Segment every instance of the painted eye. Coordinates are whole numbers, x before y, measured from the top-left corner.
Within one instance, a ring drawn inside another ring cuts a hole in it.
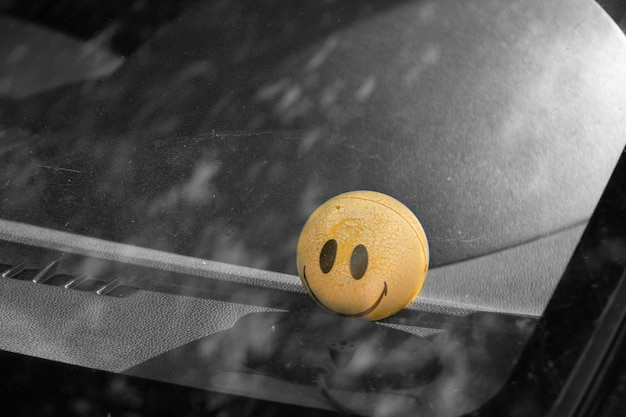
[[[329,273],[332,268],[334,264],[336,258],[337,248],[337,244],[336,240],[332,239],[326,242],[323,246],[320,252],[320,268],[324,274]]]
[[[364,275],[367,269],[368,265],[368,254],[367,250],[365,246],[359,243],[353,250],[350,260],[350,271],[353,278],[357,280],[361,279]]]

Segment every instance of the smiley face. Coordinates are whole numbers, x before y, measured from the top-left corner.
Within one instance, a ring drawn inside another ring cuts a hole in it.
[[[316,209],[307,221],[301,233],[297,247],[297,269],[303,285],[314,300],[328,311],[341,316],[377,320],[392,315],[409,304],[422,288],[427,273],[429,257],[428,246],[424,230],[414,214],[404,205],[390,196],[372,191],[353,191],[335,196]]]

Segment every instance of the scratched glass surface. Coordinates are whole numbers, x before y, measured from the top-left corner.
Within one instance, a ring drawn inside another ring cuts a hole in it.
[[[48,26],[88,39],[80,65],[91,65],[88,79],[60,84],[55,78],[43,82],[41,55],[9,31],[6,64],[0,83],[0,219],[104,241],[279,274],[297,287],[296,243],[307,217],[328,198],[343,192],[363,189],[384,192],[405,203],[423,224],[429,241],[431,271],[415,305],[369,328],[327,318],[312,301],[294,294],[294,319],[254,313],[190,347],[178,346],[163,354],[173,363],[183,362],[192,348],[204,365],[229,363],[232,367],[211,376],[222,390],[286,403],[373,416],[404,415],[408,410],[434,416],[456,416],[476,409],[500,389],[548,300],[625,142],[608,138],[605,146],[586,147],[619,118],[622,96],[591,81],[614,77],[612,64],[592,66],[614,58],[611,49],[623,42],[596,6],[575,0],[561,14],[541,2],[482,3],[478,1],[251,2],[229,1],[134,2],[132,12],[117,4],[92,17],[100,22],[80,25],[80,17],[63,21],[63,12],[9,7],[14,19],[34,14]],[[417,386],[377,383],[417,359],[409,354],[417,340],[427,340],[438,359],[424,364],[425,377],[406,377]],[[291,303],[264,289],[223,285],[212,286],[214,299],[242,303],[254,292],[257,306],[279,309]],[[167,270],[134,281],[163,289],[191,283]],[[139,409],[143,399],[122,377],[110,380],[104,391],[124,396]],[[112,411],[77,396],[61,409],[79,416]],[[234,404],[206,397],[202,407],[211,412],[242,413]],[[80,267],[95,276],[108,267],[121,274],[124,268],[90,260]],[[20,65],[37,67],[35,78],[19,81]],[[607,241],[607,251],[623,258],[624,247]],[[588,41],[567,35],[563,27],[586,32]],[[100,311],[85,311],[86,322],[98,323]],[[66,57],[59,52],[48,57],[54,69]],[[71,334],[57,349],[72,351]],[[381,348],[388,357],[388,370],[379,364]],[[579,115],[582,96],[591,110]],[[322,340],[330,347],[302,349]],[[181,288],[179,293],[199,297],[193,289]],[[358,344],[339,335],[354,332]],[[559,15],[558,25],[541,17]],[[384,340],[399,340],[391,350]],[[196,368],[186,364],[189,379]]]

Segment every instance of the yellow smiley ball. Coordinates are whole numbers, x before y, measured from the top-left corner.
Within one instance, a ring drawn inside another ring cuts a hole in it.
[[[409,304],[421,290],[427,273],[429,258],[428,244],[424,230],[415,215],[404,205],[392,197],[373,191],[355,191],[338,195],[325,202],[312,213],[301,232],[297,247],[297,269],[302,282],[311,297],[325,309],[340,316],[378,320],[394,314]]]

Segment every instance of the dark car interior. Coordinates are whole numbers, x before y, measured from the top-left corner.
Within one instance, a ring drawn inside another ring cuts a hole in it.
[[[6,403],[21,415],[169,415],[255,415],[336,413],[378,416],[415,415],[500,415],[509,403],[508,415],[574,415],[624,407],[618,387],[600,407],[588,392],[608,389],[619,376],[602,358],[620,356],[625,232],[619,222],[624,210],[623,153],[626,142],[626,10],[624,2],[443,0],[435,1],[217,1],[183,0],[122,2],[8,2],[0,6],[0,146],[0,348],[16,398],[43,385],[38,401]],[[310,299],[296,274],[295,253],[298,236],[312,210],[334,195],[351,190],[375,190],[398,198],[419,218],[429,239],[430,267],[423,290],[405,310],[376,323],[327,315]],[[590,369],[573,366],[585,357]]]

